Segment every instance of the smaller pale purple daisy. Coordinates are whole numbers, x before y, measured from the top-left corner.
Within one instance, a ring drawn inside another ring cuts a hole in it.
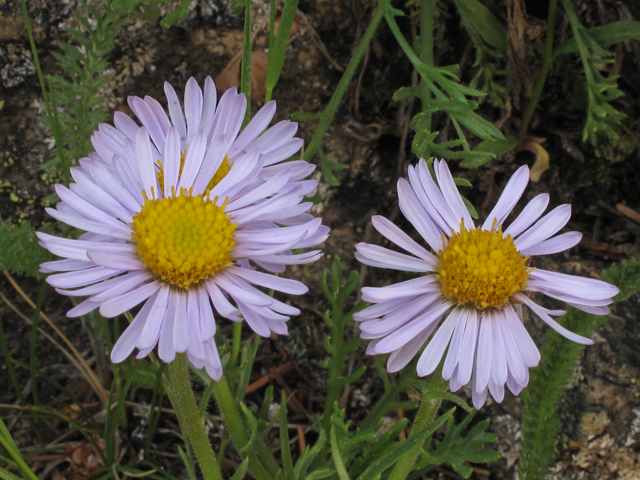
[[[526,305],[549,326],[570,340],[583,344],[593,344],[591,340],[570,332],[552,318],[567,313],[561,310],[548,310],[535,303],[529,296],[539,292],[592,314],[605,315],[610,312],[608,306],[619,291],[615,286],[598,280],[574,276],[528,267],[530,257],[561,252],[575,246],[581,239],[581,233],[569,232],[553,236],[569,222],[571,205],[561,205],[540,219],[549,202],[549,196],[543,193],[531,200],[505,231],[502,225],[524,192],[529,180],[529,171],[526,166],[520,167],[507,184],[495,207],[481,227],[476,227],[456,187],[446,162],[437,160],[433,163],[437,185],[422,158],[416,168],[409,166],[409,181],[403,178],[398,181],[399,206],[405,217],[413,225],[435,254],[422,247],[385,217],[372,216],[373,226],[386,238],[412,255],[396,252],[383,247],[362,243],[356,244],[356,258],[366,265],[425,274],[417,278],[381,288],[364,287],[361,299],[375,304],[354,315],[355,320],[361,322],[361,338],[372,340],[366,352],[371,355],[391,353],[387,365],[388,372],[398,371],[407,365],[433,334],[417,362],[417,375],[424,376],[434,372],[448,347],[442,374],[453,392],[472,381],[473,402],[477,409],[485,403],[488,391],[498,403],[504,399],[504,384],[517,396],[529,382],[528,369],[539,364],[540,353],[524,326],[522,306]]]
[[[316,180],[304,180],[315,168],[303,160],[280,163],[299,151],[304,141],[294,137],[298,125],[285,120],[267,129],[276,111],[275,101],[267,103],[240,133],[247,99],[234,88],[227,91],[216,105],[216,90],[211,78],[206,78],[203,92],[192,77],[185,86],[184,113],[172,85],[165,83],[169,116],[155,98],[129,97],[129,105],[143,126],[118,111],[114,117],[115,127],[103,123],[91,138],[95,151],[70,170],[74,181],[69,187],[55,186],[61,202],[47,212],[59,221],[87,232],[76,240],[39,233],[41,245],[65,260],[43,263],[42,272],[65,272],[49,276],[47,280],[62,295],[89,297],[67,313],[69,317],[78,317],[98,308],[104,317],[117,316],[143,303],[133,321],[116,342],[110,357],[117,364],[139,348],[138,359],[147,355],[158,345],[158,356],[167,363],[184,351],[196,368],[203,368],[217,381],[223,372],[214,337],[216,326],[214,314],[235,321],[245,321],[259,335],[286,334],[289,317],[300,313],[298,309],[269,296],[256,286],[299,296],[309,290],[303,283],[256,270],[280,274],[289,265],[310,263],[321,257],[321,251],[291,252],[322,244],[330,230],[306,212],[313,204],[302,199],[316,188]]]

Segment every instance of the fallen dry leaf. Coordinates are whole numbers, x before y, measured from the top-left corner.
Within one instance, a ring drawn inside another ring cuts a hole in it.
[[[550,158],[548,153],[544,147],[537,141],[531,140],[527,140],[518,150],[525,150],[533,152],[535,154],[536,158],[535,162],[530,171],[530,181],[535,182],[541,181],[540,180],[542,173],[548,169],[550,164]]]
[[[636,222],[636,223],[640,223],[640,213],[620,203],[616,204],[616,209],[627,217]]]
[[[101,457],[91,444],[86,440],[66,445],[65,450],[65,455],[70,463],[69,467],[62,473],[65,478],[71,480],[86,480],[91,474],[104,466]],[[101,450],[106,451],[105,441],[99,437],[95,442]]]
[[[268,64],[268,54],[262,51],[252,51],[252,58],[251,100],[259,100],[263,98],[265,94],[265,83]],[[232,57],[232,58],[224,69],[215,80],[216,87],[218,91],[223,92],[233,87],[239,88],[241,75],[241,52]]]
[[[307,25],[304,18],[298,13],[297,13],[294,18],[290,33],[289,40],[290,41],[298,36],[298,35],[303,34]],[[279,12],[276,17],[274,27],[274,31],[273,36],[277,35],[281,17],[281,12]]]

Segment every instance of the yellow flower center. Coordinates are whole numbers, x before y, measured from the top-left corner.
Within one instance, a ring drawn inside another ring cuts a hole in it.
[[[204,193],[206,195],[226,176],[230,169],[230,165],[228,160],[228,156],[225,156],[220,166],[210,181],[206,188]],[[157,176],[160,188],[160,192],[164,190],[164,179],[163,166],[162,161],[158,160],[159,170]],[[184,152],[181,156],[179,175],[181,175],[184,167],[185,157]]]
[[[532,270],[525,265],[529,257],[524,258],[517,250],[511,236],[503,237],[502,229],[487,231],[480,228],[466,230],[462,224],[460,233],[453,234],[448,243],[437,256],[440,260],[437,277],[441,284],[444,295],[451,300],[455,300],[460,304],[472,304],[478,309],[497,308],[507,303],[510,297],[522,289]]]
[[[172,285],[186,289],[232,264],[231,252],[235,245],[234,233],[237,224],[230,222],[231,217],[224,212],[225,204],[218,206],[203,195],[191,196],[187,189],[182,189],[179,196],[174,196],[152,200],[146,199],[141,211],[133,219],[133,238],[142,261],[156,276],[171,283]]]

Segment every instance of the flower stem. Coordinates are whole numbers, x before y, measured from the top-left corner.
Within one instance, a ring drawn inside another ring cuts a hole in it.
[[[204,477],[208,480],[222,480],[222,475],[204,427],[203,419],[198,415],[197,407],[189,379],[186,354],[177,354],[174,361],[169,364],[170,382],[174,395],[176,411],[180,411],[188,437],[191,441],[192,446]]]
[[[553,56],[553,49],[554,29],[557,0],[550,0],[549,4],[547,28],[547,33],[544,53],[542,67],[523,117],[521,127],[519,133],[519,140],[522,144],[526,136],[529,125],[546,81]]]
[[[418,53],[422,62],[430,66],[434,66],[434,17],[436,6],[436,0],[422,0],[420,3],[420,36],[418,48]],[[431,113],[426,113],[429,107],[429,103],[432,97],[431,90],[425,80],[421,78],[420,83],[420,94],[423,112],[426,112],[425,121],[425,129],[430,133],[432,129],[432,117]],[[430,152],[426,149],[422,154],[428,157]]]
[[[333,300],[332,305],[332,321],[331,326],[332,332],[331,341],[332,353],[329,362],[329,378],[328,387],[321,427],[329,432],[331,425],[331,417],[334,412],[335,403],[339,401],[344,382],[341,381],[344,373],[345,354],[344,347],[344,331],[343,304]]]
[[[235,322],[234,325],[232,347],[232,352],[231,363],[230,365],[234,367],[238,364],[238,360],[240,351],[241,338],[242,332],[242,326],[243,322]]]
[[[254,477],[259,480],[272,480],[272,476],[268,472],[258,458],[252,447],[247,450],[247,446],[249,442],[245,430],[245,426],[241,418],[231,391],[224,375],[223,375],[219,381],[215,382],[214,393],[220,409],[225,424],[238,451],[241,455],[243,459],[249,457],[249,470]]]
[[[446,391],[448,387],[448,383],[442,378],[440,366],[433,375],[430,386],[423,396],[423,400],[421,404],[408,438],[413,437],[421,432],[430,425],[435,419],[440,406],[442,402],[442,398],[438,393]],[[422,449],[423,442],[419,442],[410,450],[405,453],[397,462],[388,480],[404,480],[411,471]]]

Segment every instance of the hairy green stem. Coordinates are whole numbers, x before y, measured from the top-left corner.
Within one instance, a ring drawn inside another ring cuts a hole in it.
[[[243,322],[235,322],[234,325],[232,345],[232,353],[230,366],[237,367],[240,350],[242,330],[242,326]]]
[[[222,474],[205,430],[203,420],[199,415],[190,382],[186,354],[182,353],[176,355],[175,360],[169,364],[170,379],[175,401],[175,409],[180,411],[184,420],[186,431],[205,479],[210,480],[222,480]]]
[[[422,0],[420,3],[420,29],[419,56],[421,61],[427,65],[434,66],[434,15],[436,7],[436,0]],[[431,99],[432,93],[428,83],[423,79],[421,79],[420,97],[422,102],[422,107],[423,111],[427,110],[428,104]],[[427,113],[426,122],[426,129],[431,133],[431,127],[432,115]],[[427,150],[421,154],[428,157],[430,152]]]
[[[242,458],[249,457],[249,470],[253,476],[259,480],[272,480],[272,476],[268,472],[258,458],[252,447],[247,448],[249,442],[245,430],[245,426],[240,416],[237,406],[224,374],[219,381],[215,382],[214,393],[220,409],[221,415],[223,417],[226,429],[228,430],[235,445]]]
[[[364,431],[373,428],[378,421],[383,418],[383,416],[397,404],[396,399],[401,392],[410,382],[409,380],[414,378],[415,374],[415,368],[405,368],[400,372],[395,385],[387,387],[385,386],[386,391],[380,398],[372,409],[360,423],[359,428]]]
[[[344,336],[344,331],[343,304],[335,300],[332,304],[332,333],[331,337],[332,347],[332,353],[330,358],[329,371],[328,392],[325,400],[325,404],[321,427],[329,432],[331,425],[331,416],[334,412],[334,405],[339,399],[344,384],[341,380],[343,376],[345,359]]]
[[[553,56],[553,46],[554,34],[555,16],[557,0],[549,0],[549,6],[545,50],[541,70],[523,117],[521,127],[519,133],[519,140],[522,144],[525,138],[534,112],[536,108],[541,94],[546,81]]]
[[[440,366],[433,374],[430,386],[424,394],[423,399],[410,432],[409,438],[413,437],[421,432],[430,425],[435,419],[442,401],[441,397],[438,393],[447,391],[448,383],[442,377],[441,372],[442,370]],[[404,480],[411,471],[422,449],[423,442],[419,442],[410,450],[405,453],[397,462],[388,480]]]
[[[583,65],[586,80],[588,85],[596,84],[597,83],[594,77],[587,59],[590,57],[589,52],[580,32],[582,26],[570,0],[561,0],[571,26],[574,37],[576,41]],[[551,0],[554,5],[555,8],[555,0]],[[551,11],[551,3],[550,5],[550,13]]]
[[[304,152],[304,159],[310,161],[321,145],[324,136],[335,114],[343,96],[361,61],[384,15],[385,9],[385,5],[383,1],[379,1],[372,18],[364,34],[360,43],[356,49],[324,112],[322,114],[316,131],[311,141]]]

